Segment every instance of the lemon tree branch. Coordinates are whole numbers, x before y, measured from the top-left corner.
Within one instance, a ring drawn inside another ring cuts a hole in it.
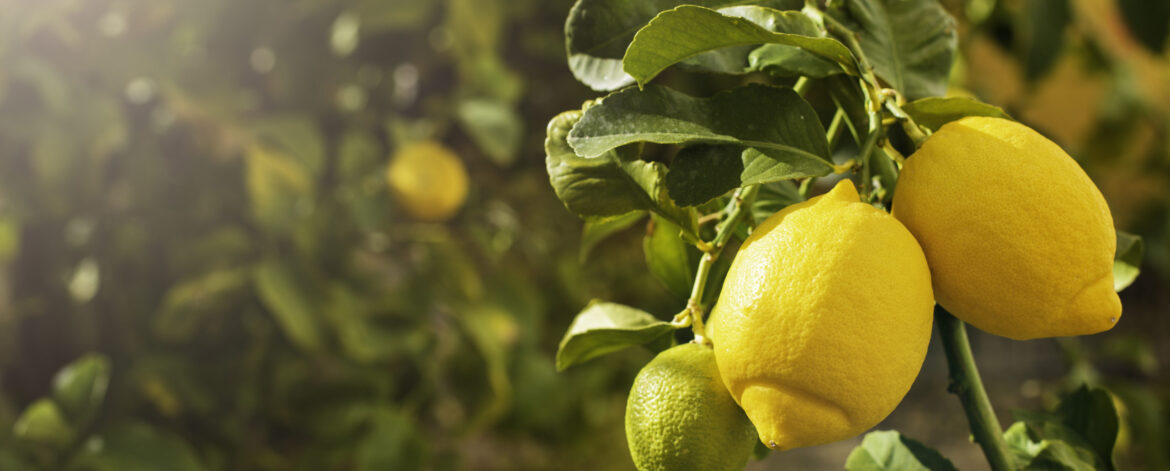
[[[718,225],[715,239],[698,247],[704,252],[699,262],[694,284],[685,309],[676,316],[672,322],[677,327],[691,326],[697,342],[707,344],[711,343],[706,336],[704,320],[705,309],[702,305],[702,300],[711,269],[721,254],[723,249],[734,233],[744,216],[750,213],[750,207],[758,191],[758,185],[749,185],[736,191],[728,205],[726,218]]]
[[[993,471],[1006,471],[1014,469],[1010,453],[1004,440],[1002,428],[996,417],[977,369],[970,347],[964,323],[953,316],[940,306],[936,306],[935,316],[947,360],[949,372],[948,391],[959,396],[968,420],[974,440],[981,446]]]

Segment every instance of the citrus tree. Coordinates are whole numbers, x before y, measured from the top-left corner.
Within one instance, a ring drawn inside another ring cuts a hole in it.
[[[1122,319],[1118,292],[1134,281],[1142,253],[1140,238],[1116,230],[1105,198],[1078,164],[1056,144],[993,105],[947,93],[958,44],[956,22],[936,0],[680,1],[578,0],[569,14],[565,31],[569,68],[580,82],[607,94],[554,117],[546,128],[546,165],[553,190],[569,211],[585,220],[586,242],[644,220],[648,229],[642,246],[650,273],[679,297],[679,311],[670,318],[598,299],[581,310],[562,339],[555,360],[560,370],[636,344],[660,352],[635,379],[625,414],[630,453],[639,470],[742,469],[750,455],[832,442],[856,436],[874,427],[896,407],[920,370],[934,325],[946,354],[952,392],[961,400],[972,435],[993,469],[1112,469],[1119,421],[1110,392],[1083,385],[1049,411],[1019,411],[1006,431],[996,418],[969,347],[966,324],[1012,340],[1074,336],[1108,331]],[[955,469],[941,453],[895,431],[871,432],[846,459],[846,469]],[[702,73],[730,76],[726,89],[705,97],[687,93],[685,76]]]

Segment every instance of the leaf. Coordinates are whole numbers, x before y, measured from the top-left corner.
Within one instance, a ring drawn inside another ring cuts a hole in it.
[[[780,44],[766,44],[755,49],[749,54],[748,61],[749,69],[765,72],[773,76],[790,77],[805,76],[811,78],[822,78],[845,73],[841,66],[801,48]]]
[[[461,124],[480,149],[497,165],[503,167],[509,166],[516,161],[523,138],[524,127],[522,118],[513,107],[503,101],[477,99],[463,101],[458,107],[457,114]]]
[[[192,446],[179,437],[159,431],[148,425],[141,423],[130,423],[116,426],[89,439],[69,465],[69,471],[201,471],[206,470]]]
[[[674,327],[670,323],[658,320],[653,315],[637,309],[622,305],[594,300],[582,311],[577,315],[560,343],[556,357],[556,364],[558,371],[631,346],[644,344],[673,331]]]
[[[608,218],[590,218],[585,220],[579,251],[579,261],[583,264],[587,261],[592,250],[605,239],[630,227],[643,219],[647,214],[643,211],[634,211],[619,216]]]
[[[931,97],[913,101],[903,106],[903,110],[920,125],[936,131],[946,123],[970,116],[979,116],[1012,119],[1009,115],[1000,108],[971,98],[961,97]]]
[[[110,360],[104,355],[91,353],[83,356],[61,369],[53,379],[53,398],[67,416],[77,423],[82,424],[93,418],[104,401],[109,383],[111,369]]]
[[[1038,469],[1115,470],[1113,451],[1119,430],[1119,419],[1110,394],[1105,389],[1084,386],[1064,397],[1053,412],[1012,411],[1018,421],[1005,434],[1005,439],[1021,467],[1025,469]]]
[[[927,97],[945,95],[948,78],[957,47],[957,37],[955,21],[936,0],[848,0],[845,5],[849,15],[859,23],[860,45],[880,78],[911,100]]]
[[[277,260],[267,260],[256,267],[253,277],[258,296],[271,313],[288,340],[298,347],[308,352],[319,352],[324,346],[320,323],[316,315],[316,306],[308,296],[310,289],[295,275],[287,264]]]
[[[791,90],[754,84],[719,93],[709,98],[695,98],[665,87],[650,85],[643,90],[629,89],[607,96],[603,102],[588,109],[569,134],[568,142],[578,154],[588,157],[595,156],[617,147],[636,142],[652,142],[666,144],[713,144],[749,147],[753,150],[743,153],[744,170],[741,176],[741,184],[754,184],[785,179],[825,175],[831,171],[828,147],[823,127],[811,106]]]
[[[957,471],[954,465],[937,451],[917,441],[904,436],[898,432],[892,431],[875,431],[867,434],[860,445],[851,452],[845,464],[845,469],[849,471],[882,471],[886,470],[911,471]]]
[[[622,59],[628,46],[638,31],[660,12],[687,3],[714,8],[737,3],[737,0],[647,0],[637,1],[615,0],[578,0],[569,12],[565,28],[567,53],[570,70],[578,80],[597,91],[608,91],[617,89],[633,83],[633,79],[622,70]]]
[[[744,149],[738,146],[718,145],[696,145],[681,150],[675,157],[666,176],[666,184],[669,195],[679,204],[685,206],[696,206],[701,205],[740,186],[744,167],[742,157]]]
[[[167,291],[161,307],[153,319],[153,333],[164,340],[178,342],[191,340],[212,317],[232,309],[238,299],[248,286],[250,279],[248,269],[238,269],[217,270],[187,281],[176,284]]]
[[[652,275],[661,282],[673,294],[680,299],[686,300],[694,284],[693,268],[698,260],[698,254],[692,245],[684,241],[680,236],[681,229],[665,219],[655,216],[643,241],[643,250],[647,265]]]
[[[400,469],[422,469],[427,450],[427,443],[420,439],[421,435],[410,414],[388,409],[376,411],[371,421],[371,428],[366,437],[357,444],[355,456],[356,465],[355,469],[359,471],[370,471]]]
[[[646,210],[653,211],[692,233],[696,230],[693,210],[679,208],[668,196],[665,183],[666,167],[660,163],[645,162],[629,155],[633,149],[626,148],[602,152],[593,158],[584,158],[577,155],[566,140],[570,130],[581,118],[582,111],[569,111],[559,115],[550,122],[545,143],[547,170],[554,190],[568,210],[582,218],[619,216],[633,211]]]
[[[1023,33],[1024,39],[1018,43],[1023,47],[1020,53],[1026,76],[1030,80],[1035,80],[1049,71],[1059,58],[1065,42],[1065,32],[1072,19],[1071,7],[1068,0],[1027,0],[1024,11],[1018,18],[1017,30]]]
[[[1133,283],[1140,273],[1141,260],[1144,254],[1144,243],[1142,237],[1117,230],[1117,245],[1113,267],[1115,291],[1120,292]]]
[[[729,47],[772,43],[797,47],[839,65],[846,71],[856,73],[854,59],[846,47],[834,39],[824,37],[811,19],[799,12],[784,12],[758,7],[742,7],[731,10],[737,16],[726,16],[710,9],[689,5],[685,5],[661,13],[637,33],[625,54],[622,62],[624,71],[636,79],[638,85],[644,85],[668,67],[703,52]],[[768,30],[756,23],[769,25]]]
[[[1136,39],[1152,51],[1160,54],[1166,50],[1167,38],[1170,33],[1170,2],[1162,1],[1136,0],[1119,0],[1118,5],[1123,18],[1130,31]]]
[[[257,146],[249,149],[246,155],[246,183],[253,215],[262,227],[273,232],[286,232],[291,230],[294,222],[303,217],[303,209],[311,203],[311,195],[314,185],[309,170],[290,156],[265,148]]]
[[[791,181],[781,181],[760,186],[757,196],[751,207],[752,217],[757,224],[763,221],[773,214],[790,205],[804,201],[796,185]]]
[[[13,434],[17,438],[59,449],[66,447],[73,439],[75,433],[74,429],[55,402],[46,398],[41,398],[29,405],[17,419],[13,426]]]

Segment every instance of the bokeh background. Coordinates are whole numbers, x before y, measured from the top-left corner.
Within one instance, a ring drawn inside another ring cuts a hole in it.
[[[548,184],[541,145],[549,118],[598,95],[573,79],[566,64],[563,31],[569,0],[0,0],[0,470],[631,470],[622,427],[626,392],[649,352],[635,348],[557,373],[552,359],[572,317],[593,297],[624,303],[668,318],[685,303],[650,276],[642,259],[643,220],[601,237],[582,234],[583,224],[563,208]],[[1087,381],[1113,390],[1124,421],[1117,456],[1124,469],[1166,469],[1170,464],[1170,197],[1170,2],[1163,0],[943,0],[960,22],[960,58],[953,72],[951,93],[982,98],[1053,138],[1081,162],[1108,199],[1118,228],[1145,237],[1144,273],[1122,296],[1126,314],[1112,332],[1084,338],[1013,342],[972,330],[974,351],[1002,422],[1009,423],[1011,409],[1050,407],[1058,394]],[[434,139],[454,150],[469,170],[471,195],[456,217],[440,224],[413,220],[387,189],[385,170],[396,148],[417,139]],[[985,469],[957,400],[946,392],[945,361],[934,343],[914,390],[881,428],[895,428],[941,450],[963,469]],[[839,469],[857,439],[771,455],[748,469]],[[670,73],[661,79],[697,95],[760,77],[731,77]],[[813,86],[813,105],[832,106]]]

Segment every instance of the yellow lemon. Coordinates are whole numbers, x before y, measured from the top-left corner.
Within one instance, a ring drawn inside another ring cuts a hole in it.
[[[721,382],[711,348],[693,342],[674,347],[659,354],[641,370],[635,380],[628,399],[625,422],[628,445],[636,467],[641,471],[739,471],[744,467],[755,445],[755,431],[742,410],[734,402]]]
[[[468,188],[468,177],[462,161],[451,151],[440,143],[428,140],[407,144],[396,153],[389,166],[387,174],[390,189],[407,213],[419,220],[436,222],[450,219],[462,206],[467,196]]]
[[[931,333],[934,303],[927,261],[911,233],[889,214],[861,202],[852,183],[844,179],[827,194],[790,206],[766,219],[745,241],[732,263],[708,326],[723,382],[757,428],[761,442],[773,449],[788,449],[827,443],[855,436],[877,424],[892,411],[908,391],[922,365]]]
[[[1089,334],[1111,329],[1121,316],[1121,304],[1113,288],[1112,264],[1116,242],[1111,214],[1102,194],[1076,162],[1057,145],[1023,124],[1005,119],[972,117],[943,125],[906,163],[894,195],[894,213],[919,240],[931,267],[936,301],[959,318],[987,332],[1016,340]]]

